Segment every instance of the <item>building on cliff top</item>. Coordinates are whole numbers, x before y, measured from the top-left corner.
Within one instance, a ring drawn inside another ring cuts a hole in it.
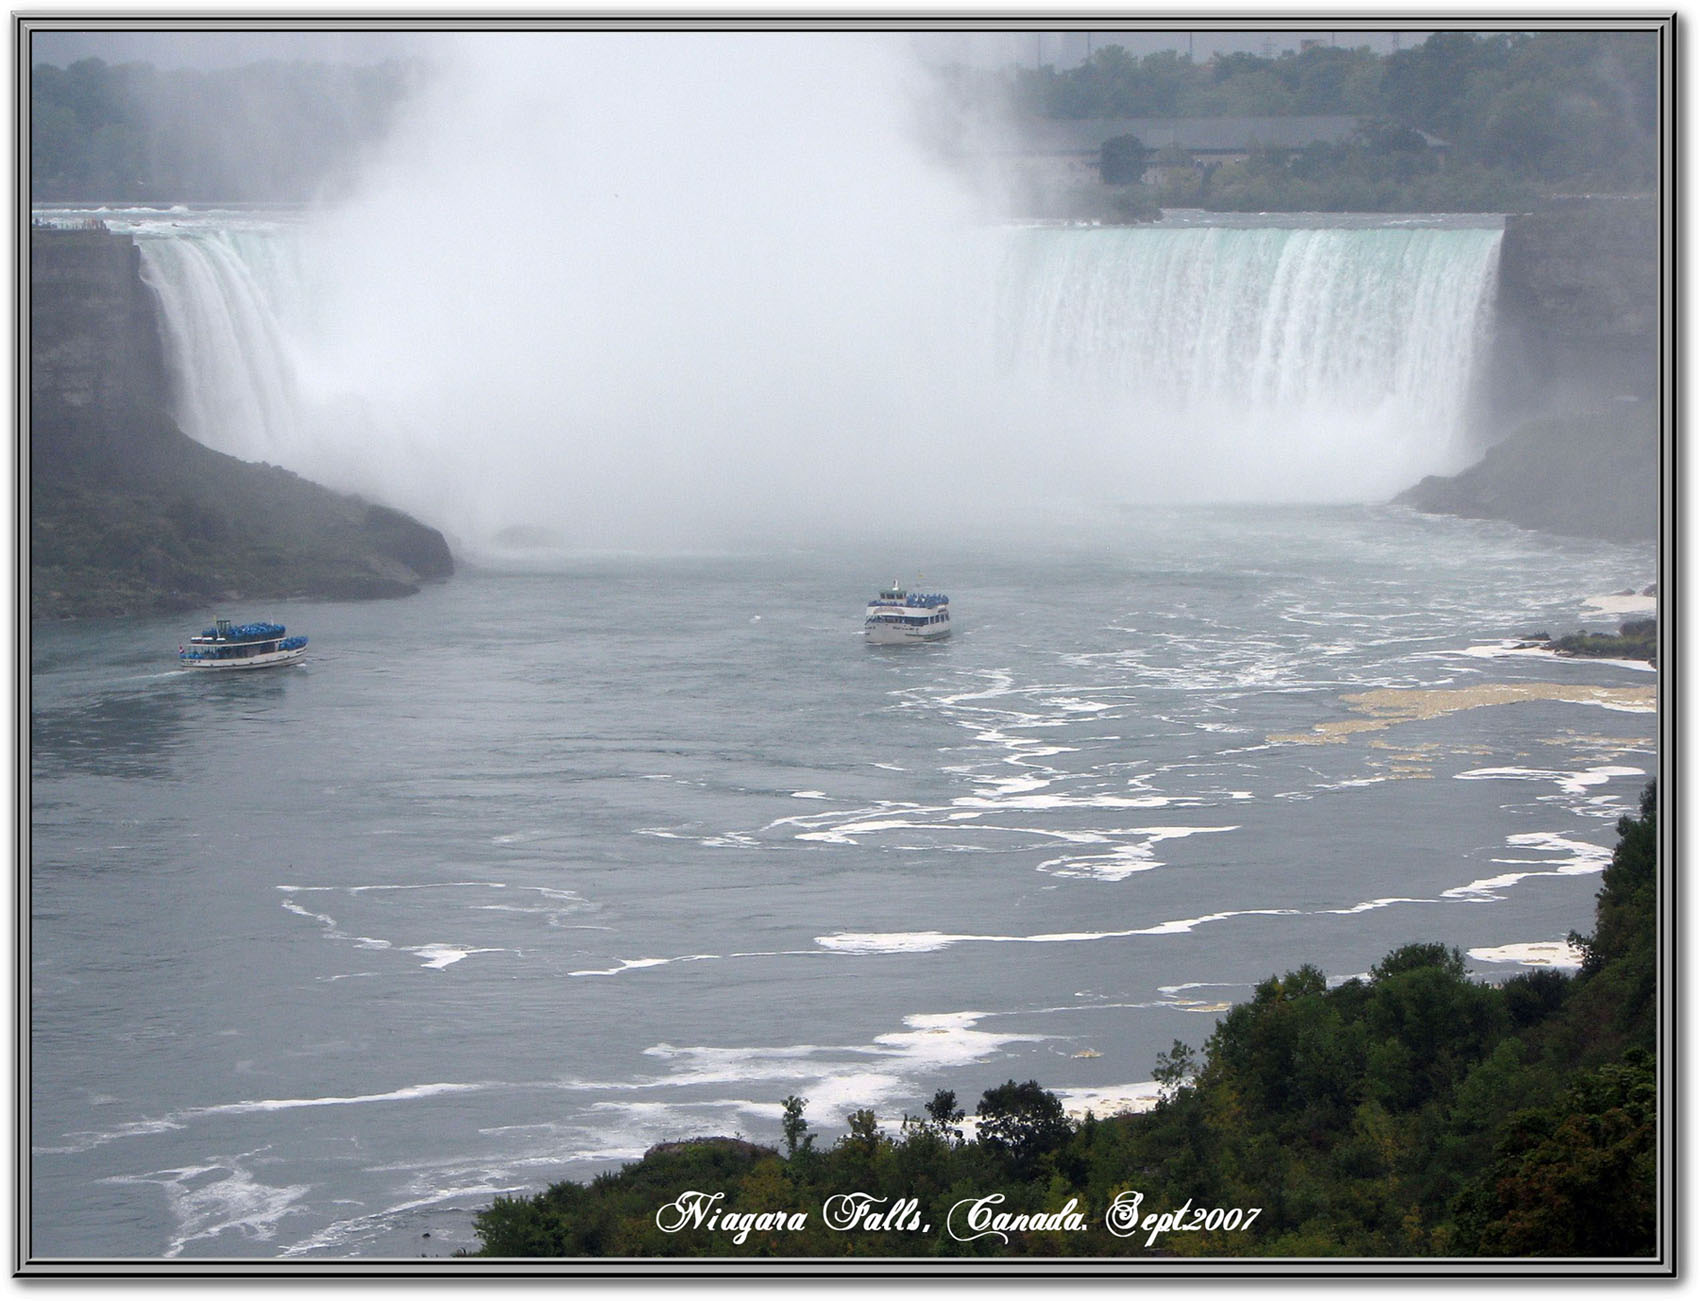
[[[1259,149],[1297,150],[1316,143],[1337,144],[1347,142],[1363,123],[1358,117],[1346,115],[1254,117],[1041,119],[1024,124],[1012,144],[1004,151],[1006,159],[1034,179],[1065,185],[1098,180],[1102,146],[1106,141],[1125,136],[1134,136],[1153,154],[1175,149],[1188,156],[1192,164],[1243,162]],[[1445,152],[1446,142],[1422,133],[1428,148]]]

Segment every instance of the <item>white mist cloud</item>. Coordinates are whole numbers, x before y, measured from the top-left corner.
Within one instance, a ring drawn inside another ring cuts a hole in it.
[[[469,32],[444,37],[442,65],[349,201],[315,214],[297,237],[149,255],[166,297],[204,354],[182,361],[184,425],[207,443],[405,508],[441,527],[472,554],[517,535],[570,548],[658,549],[920,535],[937,529],[1034,537],[1087,501],[1376,500],[1457,463],[1466,400],[1497,256],[1498,230],[1432,230],[1428,219],[1329,232],[1244,220],[1158,230],[1016,230],[987,226],[963,187],[916,142],[918,78],[905,39],[877,34]]]
[[[461,36],[442,75],[352,202],[325,216],[309,234],[309,262],[318,270],[313,348],[326,389],[351,386],[363,395],[364,419],[330,435],[344,480],[372,479],[471,538],[514,525],[552,527],[575,545],[714,542],[761,527],[853,527],[858,518],[931,508],[940,481],[983,456],[987,312],[965,263],[980,235],[965,197],[913,142],[901,44],[856,35],[524,33]]]

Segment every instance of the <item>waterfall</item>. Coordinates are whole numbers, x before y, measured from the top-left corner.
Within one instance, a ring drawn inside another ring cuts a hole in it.
[[[157,294],[171,372],[176,420],[197,441],[245,460],[287,464],[299,452],[303,432],[299,353],[285,321],[290,286],[300,284],[290,241],[280,236],[214,230],[192,236],[140,239],[142,279]]]
[[[156,295],[172,389],[174,418],[186,434],[205,445],[246,461],[278,464],[333,488],[362,493],[424,511],[442,511],[447,498],[430,487],[431,457],[420,448],[409,452],[393,413],[369,392],[374,377],[351,373],[336,355],[335,341],[325,339],[318,307],[327,290],[299,224],[244,218],[227,224],[217,212],[210,217],[113,224],[136,235],[143,280]]]
[[[1011,236],[999,310],[1001,364],[1054,406],[1126,443],[1139,463],[1170,491],[1186,496],[1322,498],[1395,492],[1424,473],[1458,469],[1473,450],[1468,433],[1470,402],[1490,337],[1501,228],[1406,227],[1211,226],[1024,230]]]
[[[666,295],[650,283],[599,308],[569,240],[539,234],[537,247],[493,256],[464,240],[366,290],[350,250],[325,258],[304,229],[190,230],[140,239],[145,280],[158,293],[182,428],[205,445],[396,503],[468,538],[569,518],[589,544],[630,545],[616,525],[643,517],[689,532],[701,522],[790,510],[789,520],[866,520],[868,494],[886,492],[894,510],[990,513],[1067,493],[1116,500],[1377,500],[1470,460],[1469,403],[1490,334],[1501,229],[1440,224],[1253,225],[985,229],[942,252],[922,277],[870,273],[857,298],[819,280],[820,265],[800,262],[793,282],[764,267],[748,269],[761,297],[719,270],[710,287],[686,285],[687,264],[675,260]],[[950,484],[949,494],[899,488],[917,477]],[[676,285],[681,311],[663,315]]]

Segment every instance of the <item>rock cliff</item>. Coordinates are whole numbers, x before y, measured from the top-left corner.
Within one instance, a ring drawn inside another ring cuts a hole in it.
[[[1605,198],[1555,202],[1540,211],[1508,218],[1501,253],[1496,345],[1490,368],[1488,421],[1497,440],[1478,464],[1453,478],[1427,478],[1396,499],[1424,511],[1498,519],[1545,531],[1626,540],[1656,539],[1659,530],[1663,303],[1663,250],[1659,206],[1653,198]]]
[[[1425,512],[1504,520],[1522,527],[1556,533],[1633,542],[1658,538],[1660,518],[1659,429],[1655,405],[1636,401],[1613,409],[1533,422],[1489,450],[1478,464],[1452,478],[1428,477],[1395,500]]]
[[[387,507],[327,490],[278,467],[242,462],[193,442],[168,415],[168,382],[153,296],[141,280],[134,240],[100,230],[36,229],[31,234],[27,501],[30,520],[30,606],[32,618],[180,611],[222,602],[303,596],[382,597],[412,594],[423,581],[447,578],[455,566],[441,533]]]
[[[1654,198],[1603,197],[1553,202],[1539,211],[1509,217],[1501,249],[1498,331],[1506,346],[1495,361],[1501,383],[1513,385],[1523,403],[1547,414],[1595,407],[1622,397],[1654,398],[1659,378],[1662,296],[1660,212]]]

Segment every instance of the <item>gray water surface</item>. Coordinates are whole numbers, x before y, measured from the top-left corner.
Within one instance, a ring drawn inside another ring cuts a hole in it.
[[[415,1257],[475,1245],[470,1214],[496,1195],[604,1170],[664,1139],[727,1132],[777,1144],[781,1098],[803,1094],[826,1143],[862,1105],[893,1125],[942,1086],[969,1102],[1003,1080],[1036,1078],[1080,1108],[1134,1097],[1174,1038],[1202,1046],[1221,1010],[1265,977],[1312,961],[1342,979],[1416,938],[1487,951],[1585,932],[1616,824],[1657,769],[1650,671],[1512,652],[1504,639],[1585,626],[1584,598],[1653,581],[1652,552],[1374,508],[1139,511],[1060,533],[1049,547],[970,545],[677,557],[559,557],[475,570],[398,603],[289,602],[217,613],[277,620],[312,639],[302,667],[214,677],[177,670],[174,650],[203,618],[102,620],[32,629],[29,1116],[32,1257]],[[953,598],[957,634],[936,646],[871,649],[859,637],[862,604],[880,584],[916,571]],[[1472,969],[1498,979],[1520,968],[1475,957]]]

